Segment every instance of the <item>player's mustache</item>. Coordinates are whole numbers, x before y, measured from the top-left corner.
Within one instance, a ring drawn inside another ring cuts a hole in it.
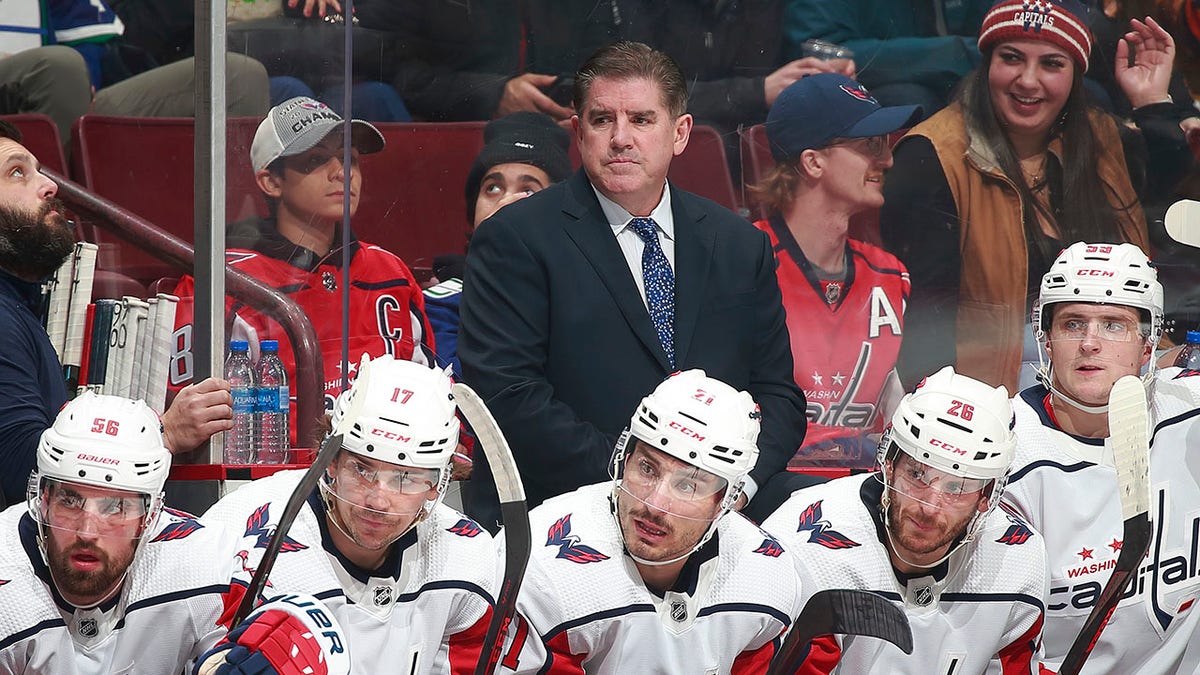
[[[653,513],[648,507],[644,507],[641,512],[633,512],[631,515],[669,533],[671,529],[667,523],[665,515]]]

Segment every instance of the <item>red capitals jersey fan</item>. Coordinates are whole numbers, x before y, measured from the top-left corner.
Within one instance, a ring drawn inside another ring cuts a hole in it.
[[[231,228],[226,256],[227,264],[287,294],[305,313],[311,321],[322,349],[325,407],[328,411],[341,390],[342,290],[341,249],[335,249],[323,258],[282,238],[268,219],[253,224],[239,223]],[[349,321],[350,380],[363,352],[373,358],[385,354],[428,364],[433,364],[433,335],[426,317],[422,293],[410,270],[399,257],[377,246],[356,241],[351,242]],[[173,292],[179,297],[169,384],[174,391],[192,382],[194,371],[193,343],[194,279],[185,276]],[[247,328],[252,340],[278,339],[280,356],[287,369],[289,383],[295,382],[296,360],[289,340],[279,324],[228,296],[226,300],[226,319],[237,324],[235,335]],[[291,409],[292,443],[297,444],[294,388]],[[302,439],[301,444],[312,443],[312,439]]]
[[[908,272],[897,258],[875,246],[849,238],[846,243],[844,279],[833,281],[821,279],[780,216],[754,223],[770,236],[777,263],[777,274],[787,318],[794,363],[794,378],[805,394],[809,424],[802,451],[797,456],[796,463],[874,463],[874,441],[863,436],[882,431],[884,421],[879,409],[880,397],[894,367],[902,339],[903,311],[911,290]]]

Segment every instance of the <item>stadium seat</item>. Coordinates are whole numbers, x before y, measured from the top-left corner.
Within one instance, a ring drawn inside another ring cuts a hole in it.
[[[720,133],[712,126],[696,125],[692,129],[688,144],[683,153],[673,159],[667,178],[678,188],[706,197],[736,212],[739,208],[726,158],[726,153]],[[573,166],[577,168],[582,164],[575,134],[573,132],[569,155]]]
[[[23,113],[0,116],[4,120],[14,124],[23,135],[23,144],[39,161],[41,165],[66,177],[66,162],[62,143],[56,126],[48,115],[37,113]]]
[[[194,121],[190,118],[139,118],[84,115],[73,128],[73,156],[78,172],[76,176],[89,190],[144,218],[164,230],[189,243],[193,241],[194,183]],[[226,218],[234,220],[267,211],[254,181],[248,157],[249,147],[259,120],[252,118],[233,118],[228,121],[226,168],[227,175]],[[97,267],[120,271],[146,284],[157,278],[178,273],[175,269],[97,227],[92,227],[84,234],[100,246]]]

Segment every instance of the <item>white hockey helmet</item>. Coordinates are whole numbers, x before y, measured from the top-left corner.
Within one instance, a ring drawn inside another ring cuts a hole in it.
[[[398,465],[446,471],[458,443],[459,423],[451,390],[452,382],[448,373],[387,355],[371,359],[365,354],[360,364],[357,380],[336,400],[332,417],[332,432],[344,434],[342,444],[346,450],[362,456]]]
[[[171,454],[164,444],[161,421],[157,413],[142,401],[85,391],[61,409],[52,426],[43,432],[37,450],[37,465],[40,476],[70,482],[142,493],[156,499],[161,495],[170,470]]]
[[[1042,279],[1039,297],[1032,310],[1031,323],[1039,343],[1044,343],[1052,313],[1047,309],[1052,304],[1079,302],[1122,305],[1145,310],[1151,319],[1147,338],[1156,345],[1164,327],[1164,293],[1156,271],[1142,250],[1133,244],[1096,244],[1076,242],[1062,251]]]
[[[723,478],[731,485],[740,485],[757,462],[761,412],[751,396],[705,374],[704,370],[695,369],[676,373],[666,379],[650,394],[643,398],[631,420],[629,429],[631,436],[679,460]]]
[[[918,461],[951,475],[976,479],[995,480],[1002,486],[1015,454],[1014,415],[1006,387],[994,387],[955,372],[952,366],[947,366],[927,377],[916,389],[901,399],[880,445],[878,461],[883,466],[893,445]]]

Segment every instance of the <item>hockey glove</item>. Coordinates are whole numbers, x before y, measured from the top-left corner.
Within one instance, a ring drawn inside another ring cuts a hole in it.
[[[334,617],[320,600],[308,595],[293,594],[276,597],[262,604],[213,648],[200,657],[194,670],[195,675],[349,675],[350,665],[344,633]]]

